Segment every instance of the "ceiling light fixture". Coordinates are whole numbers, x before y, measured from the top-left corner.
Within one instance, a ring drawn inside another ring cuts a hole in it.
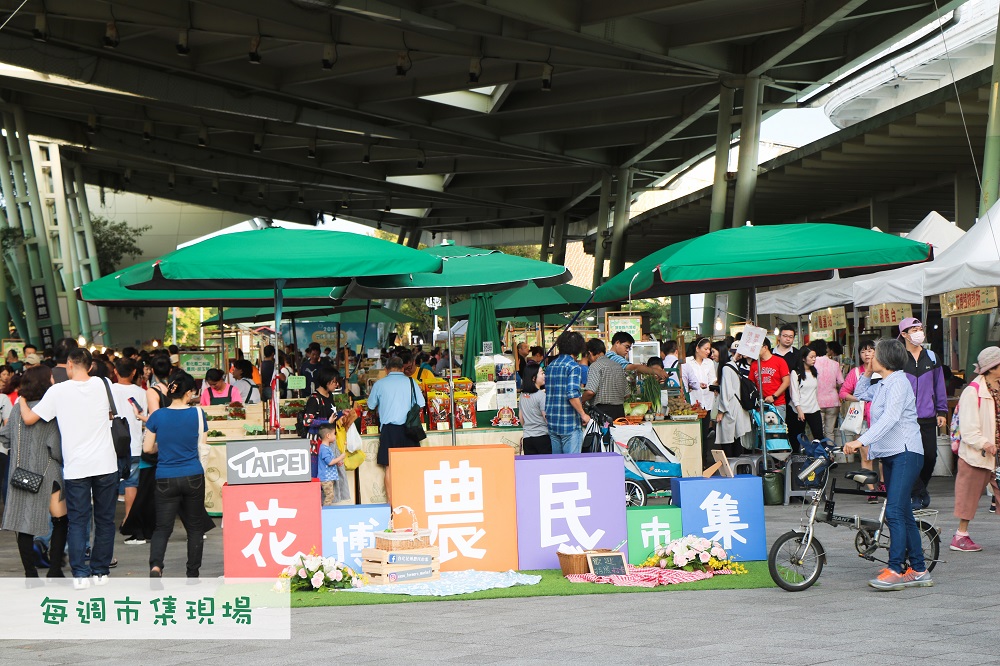
[[[252,37],[250,41],[250,46],[248,56],[250,64],[257,65],[261,64],[262,60],[262,57],[259,51],[261,41],[261,37],[259,34]]]
[[[397,77],[405,77],[407,73],[412,67],[412,60],[410,59],[409,52],[407,51],[398,54],[395,72]]]
[[[218,194],[220,187],[220,182],[218,177],[213,177],[211,184],[211,194]]]
[[[197,141],[198,147],[206,147],[208,142],[208,132],[206,127],[200,127]]]
[[[472,58],[470,61],[469,75],[468,82],[474,84],[478,84],[482,73],[482,58]]]
[[[324,45],[322,61],[321,59],[322,68],[330,71],[339,59],[339,55],[336,43]]]
[[[175,46],[175,49],[178,56],[184,57],[190,54],[189,39],[188,31],[184,30],[179,33],[177,42]]]
[[[554,68],[550,63],[544,63],[542,70],[542,76],[541,87],[542,91],[551,91],[552,87],[552,80]]]
[[[106,24],[106,33],[102,40],[102,44],[104,48],[113,49],[117,48],[120,43],[120,36],[115,22],[111,21]]]
[[[259,132],[254,134],[252,149],[252,153],[261,153],[264,140],[264,134]]]
[[[146,143],[150,143],[153,136],[154,129],[153,128],[153,123],[150,121],[145,121],[144,124],[142,139]]]
[[[36,15],[35,25],[32,31],[32,37],[35,41],[46,42],[48,38],[49,34],[47,26],[47,16],[44,13]]]

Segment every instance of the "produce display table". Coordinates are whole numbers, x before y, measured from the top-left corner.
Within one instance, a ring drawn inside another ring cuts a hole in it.
[[[653,423],[653,428],[660,440],[679,455],[683,476],[701,476],[702,470],[701,431],[699,422],[680,422],[665,421]],[[359,467],[357,477],[360,484],[360,503],[365,504],[377,504],[386,502],[383,468],[376,463],[379,441],[378,435],[363,435],[362,441],[367,460]],[[210,450],[206,472],[206,507],[211,515],[222,515],[221,489],[227,478],[225,441],[210,441]],[[522,428],[482,428],[457,430],[456,440],[457,446],[475,446],[504,444],[519,452],[523,432]],[[423,446],[451,446],[451,431],[429,431]],[[354,484],[355,474],[347,473],[348,481],[351,491],[351,497],[355,497]],[[271,437],[259,438],[262,447],[272,446],[275,440]],[[340,504],[354,504],[351,499]]]

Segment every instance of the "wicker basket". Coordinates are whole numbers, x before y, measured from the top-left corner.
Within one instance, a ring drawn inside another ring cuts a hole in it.
[[[409,512],[413,526],[409,530],[375,533],[375,549],[390,551],[410,550],[430,547],[430,530],[419,528],[415,512],[408,506],[402,505],[394,509],[394,513],[399,513],[404,509]],[[390,529],[392,526],[392,520],[390,520]]]
[[[557,552],[559,562],[561,571],[564,577],[569,575],[582,574],[586,574],[590,571],[587,559],[587,554],[612,552],[610,549],[598,549],[576,554],[566,554],[561,552]]]

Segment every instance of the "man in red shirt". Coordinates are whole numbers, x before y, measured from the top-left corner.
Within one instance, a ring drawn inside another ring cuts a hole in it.
[[[764,338],[760,354],[760,361],[754,361],[751,365],[749,378],[754,384],[758,384],[758,366],[762,367],[760,382],[765,403],[773,404],[784,421],[786,414],[786,393],[790,384],[789,369],[784,359],[779,356],[772,354],[770,340]]]

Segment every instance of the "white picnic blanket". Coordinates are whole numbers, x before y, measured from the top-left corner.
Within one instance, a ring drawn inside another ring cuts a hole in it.
[[[521,574],[512,570],[505,572],[487,572],[472,570],[455,572],[441,572],[439,580],[388,585],[371,585],[341,591],[380,594],[402,594],[418,596],[449,596],[493,589],[508,588],[517,585],[534,585],[540,582],[542,576]]]

